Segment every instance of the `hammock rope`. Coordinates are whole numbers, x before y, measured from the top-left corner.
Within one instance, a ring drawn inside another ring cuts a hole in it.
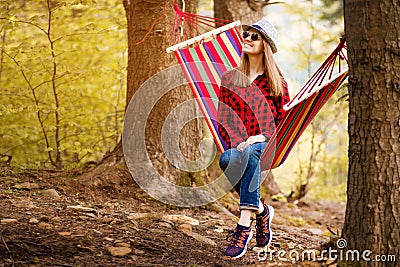
[[[171,32],[170,45],[176,44],[195,37],[204,33],[220,27],[230,23],[233,21],[215,18],[208,16],[194,14],[187,12],[181,10],[177,4],[173,3],[173,7],[175,11],[175,15],[173,27]]]
[[[347,58],[344,52],[347,48],[345,43],[346,41],[344,36],[342,36],[337,46],[322,64],[306,82],[302,87],[297,95],[293,99],[290,103],[296,103],[300,101],[305,97],[313,93],[315,89],[321,86],[329,80],[331,80],[333,76],[335,68],[336,66],[338,73],[343,72],[343,60],[347,66]],[[290,104],[286,106],[294,106]]]

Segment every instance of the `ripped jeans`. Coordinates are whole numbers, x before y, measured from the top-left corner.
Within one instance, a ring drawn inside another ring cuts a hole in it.
[[[265,141],[261,143],[255,143],[247,147],[241,152],[234,148],[228,149],[221,155],[219,163],[220,167],[231,184],[239,194],[240,198],[240,209],[254,210],[258,210],[260,195],[260,188],[262,176],[261,177],[260,157],[267,144]]]

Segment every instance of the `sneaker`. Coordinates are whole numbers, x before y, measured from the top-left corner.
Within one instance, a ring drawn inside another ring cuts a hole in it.
[[[237,259],[241,257],[246,253],[248,244],[251,239],[253,236],[253,232],[250,227],[248,230],[240,230],[236,227],[233,234],[232,233],[232,238],[226,250],[225,255],[230,257],[233,259]]]
[[[274,214],[274,210],[272,206],[269,206],[265,204],[263,204],[266,211],[266,213],[264,216],[258,215],[256,215],[256,238],[257,246],[260,247],[265,247],[269,245],[271,243],[272,239],[271,222],[273,218]]]

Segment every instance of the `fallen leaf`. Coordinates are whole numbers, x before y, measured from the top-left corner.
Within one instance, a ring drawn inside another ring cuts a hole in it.
[[[61,236],[69,236],[73,233],[69,232],[59,232],[57,233]]]
[[[127,255],[133,251],[130,248],[126,247],[107,247],[108,252],[113,256],[116,257],[122,257],[126,255]]]

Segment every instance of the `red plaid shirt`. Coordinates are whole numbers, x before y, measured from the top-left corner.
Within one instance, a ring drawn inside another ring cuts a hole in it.
[[[257,77],[253,82],[250,87],[239,87],[233,84],[235,71],[227,71],[222,76],[219,96],[218,115],[218,121],[219,125],[218,130],[222,139],[226,144],[226,148],[237,147],[241,142],[246,141],[248,137],[263,134],[268,140],[272,135],[283,117],[284,113],[283,106],[290,101],[287,84],[282,76],[283,96],[273,97],[270,94],[270,87],[269,80],[265,73]]]

